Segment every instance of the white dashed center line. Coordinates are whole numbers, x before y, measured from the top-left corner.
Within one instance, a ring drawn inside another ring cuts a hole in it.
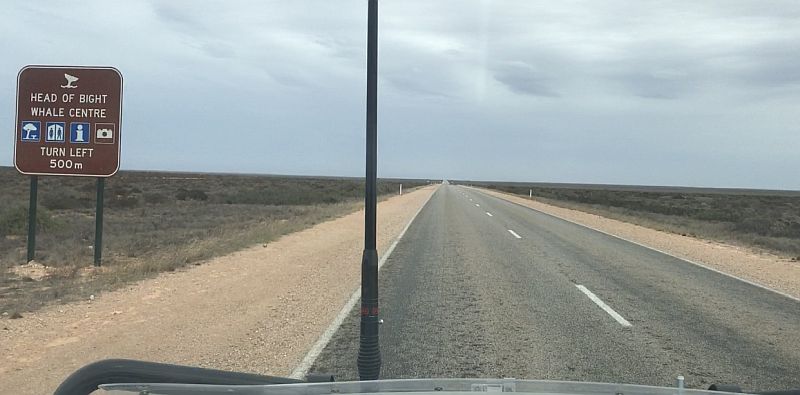
[[[523,238],[519,235],[514,231],[510,229],[508,229],[508,232],[514,236],[515,238],[519,239]]]
[[[485,213],[490,217],[494,216],[491,214],[492,213],[487,212]]]
[[[480,207],[480,205],[476,203],[475,205],[476,207]]]
[[[633,325],[628,321],[606,304],[593,293],[584,286],[576,284],[576,287],[585,294],[596,304],[600,307],[606,312],[620,324],[625,327],[629,327]]]

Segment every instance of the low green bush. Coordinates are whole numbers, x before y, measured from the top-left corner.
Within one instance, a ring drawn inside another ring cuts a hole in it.
[[[105,203],[107,207],[114,208],[128,209],[138,207],[140,202],[137,196],[130,195],[128,196],[118,195],[107,199]]]
[[[51,210],[65,210],[82,209],[94,207],[95,203],[93,200],[87,197],[80,197],[69,193],[58,192],[54,193],[50,193],[44,194],[41,198],[40,205]]]
[[[153,193],[145,193],[143,196],[145,203],[150,204],[161,204],[166,203],[169,199],[167,196],[161,193],[155,192],[151,192]]]
[[[26,235],[28,228],[28,208],[24,206],[20,205],[6,208],[0,211],[0,236],[13,235]],[[43,232],[49,231],[53,229],[58,225],[58,221],[54,219],[50,211],[43,208],[37,208],[37,229]]]

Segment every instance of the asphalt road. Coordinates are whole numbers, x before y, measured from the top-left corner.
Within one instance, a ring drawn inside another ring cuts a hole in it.
[[[676,376],[684,374],[688,387],[705,388],[712,383],[736,383],[748,390],[772,390],[800,387],[800,302],[645,248],[464,187],[443,184],[421,212],[380,272],[381,328],[382,378],[447,377],[504,377],[632,383],[652,385],[674,385]],[[357,379],[358,318],[353,310],[310,371],[334,373],[339,380]]]

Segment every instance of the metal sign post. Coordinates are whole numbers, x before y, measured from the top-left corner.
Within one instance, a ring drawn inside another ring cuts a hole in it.
[[[367,75],[366,136],[365,223],[365,246],[362,258],[362,269],[360,343],[357,363],[360,380],[377,380],[380,374],[381,362],[379,343],[378,265],[378,258],[376,248],[377,167],[377,68],[378,0],[368,0]]]
[[[35,253],[37,216],[36,212],[38,199],[37,200],[38,188],[38,176],[30,176],[30,192],[28,216],[27,254],[27,262],[32,262],[35,258]]]
[[[97,177],[96,198],[96,224],[95,231],[94,256],[94,266],[101,266],[102,254],[102,246],[103,224],[104,189],[105,179],[101,177]]]

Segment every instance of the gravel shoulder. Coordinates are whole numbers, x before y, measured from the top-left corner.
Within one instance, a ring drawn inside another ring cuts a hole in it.
[[[494,196],[558,217],[609,233],[668,253],[681,258],[690,260],[778,291],[796,298],[800,298],[800,264],[779,256],[712,241],[660,231],[580,211],[558,207],[533,200],[509,194],[481,188],[475,188],[486,194]]]
[[[16,320],[0,319],[0,393],[33,394],[51,393],[64,377],[82,365],[104,358],[129,358],[277,375],[288,375],[358,286],[363,237],[363,210],[283,237],[265,246],[258,245],[229,255],[213,259],[199,266],[164,274],[115,291],[99,295],[93,300],[46,308]],[[378,249],[382,254],[438,186],[430,186],[378,203]]]

